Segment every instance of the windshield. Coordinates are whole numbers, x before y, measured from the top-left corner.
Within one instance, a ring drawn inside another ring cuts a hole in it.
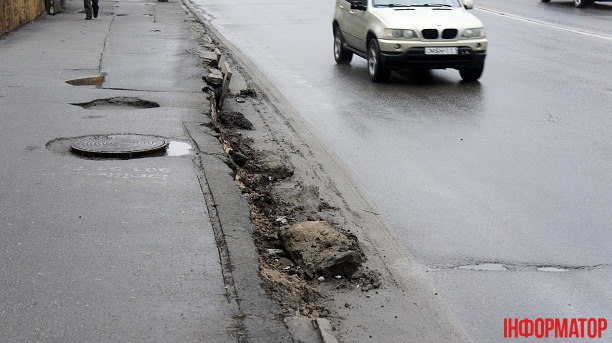
[[[459,0],[374,0],[372,4],[376,7],[460,7],[462,6]]]

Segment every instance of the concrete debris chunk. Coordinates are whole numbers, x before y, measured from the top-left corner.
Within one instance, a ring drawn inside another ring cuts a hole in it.
[[[324,318],[316,318],[316,323],[319,330],[319,332],[321,340],[325,343],[337,343],[338,341],[333,332],[334,331],[329,320],[328,320]]]
[[[216,65],[218,64],[219,60],[219,55],[218,55],[213,51],[207,50],[209,49],[203,49],[201,48],[196,51],[196,54],[202,59],[203,63],[204,63],[211,66]]]
[[[209,84],[214,85],[220,85],[223,81],[223,76],[220,70],[219,70],[215,68],[211,68],[208,75],[205,77],[205,81]]]
[[[294,168],[290,161],[288,157],[284,156],[280,156],[272,153],[262,153],[262,157],[256,163],[244,167],[251,171],[257,173],[264,174],[275,179],[284,179],[289,177],[294,174]]]
[[[201,37],[202,41],[206,44],[208,45],[212,45],[213,42],[211,38],[208,34],[203,34]],[[216,49],[216,46],[215,47]]]
[[[289,255],[306,273],[310,278],[316,275],[333,277],[340,275],[349,276],[359,269],[363,260],[356,242],[345,234],[341,232],[325,221],[306,221],[297,223],[281,230],[279,234],[279,239],[285,250]]]
[[[284,321],[289,330],[290,333],[295,342],[306,343],[319,343],[321,342],[318,336],[318,330],[314,327],[313,323],[313,319],[308,317],[296,315],[292,317],[286,317]]]

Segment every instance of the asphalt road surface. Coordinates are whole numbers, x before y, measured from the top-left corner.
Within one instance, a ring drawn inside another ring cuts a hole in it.
[[[423,80],[414,80],[409,73],[395,73],[388,84],[373,84],[368,78],[365,60],[355,56],[350,66],[338,66],[333,61],[331,24],[334,6],[333,0],[292,1],[288,0],[195,0],[217,29],[259,68],[343,163],[418,264],[428,271],[442,298],[468,335],[476,342],[502,341],[504,318],[612,318],[612,68],[612,4],[598,3],[586,9],[575,9],[571,1],[503,0],[478,0],[472,13],[484,21],[490,43],[484,74],[478,83],[463,83],[456,70],[436,70]]]

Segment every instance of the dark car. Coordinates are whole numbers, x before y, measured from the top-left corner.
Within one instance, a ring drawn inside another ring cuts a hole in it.
[[[575,7],[581,8],[586,7],[592,4],[596,1],[599,2],[599,1],[604,2],[612,2],[612,0],[574,0],[574,3]],[[550,2],[550,0],[541,0],[541,2]]]

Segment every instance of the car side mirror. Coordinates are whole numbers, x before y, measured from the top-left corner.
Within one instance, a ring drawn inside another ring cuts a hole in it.
[[[366,6],[361,3],[363,2],[356,0],[358,1],[350,1],[350,8],[353,10],[357,10],[364,11],[366,10]]]
[[[474,1],[472,0],[463,0],[463,4],[465,8],[469,10],[474,8]]]

